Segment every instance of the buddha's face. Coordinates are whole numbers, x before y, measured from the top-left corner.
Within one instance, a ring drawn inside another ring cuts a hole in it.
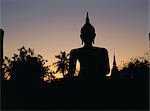
[[[80,36],[82,41],[86,44],[90,44],[95,42],[94,41],[96,34],[86,34],[82,35],[82,33]]]

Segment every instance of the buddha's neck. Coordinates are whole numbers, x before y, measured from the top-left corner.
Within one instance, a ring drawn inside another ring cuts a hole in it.
[[[85,42],[84,47],[89,47],[87,48],[93,47],[92,43],[86,43]]]

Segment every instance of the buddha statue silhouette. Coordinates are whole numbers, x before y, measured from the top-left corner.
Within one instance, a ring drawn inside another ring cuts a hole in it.
[[[79,74],[78,76],[83,79],[104,79],[107,74],[108,74],[110,70],[109,65],[109,61],[107,49],[103,48],[94,47],[92,44],[94,44],[94,40],[96,35],[95,33],[95,29],[94,28],[90,23],[88,15],[88,13],[87,11],[86,22],[82,28],[81,29],[81,34],[80,36],[82,41],[82,45],[83,44],[85,45],[81,48],[71,50],[70,55],[70,60],[69,67],[68,76],[73,76],[75,73],[76,68],[76,64],[77,60],[79,61],[80,65],[80,69]]]

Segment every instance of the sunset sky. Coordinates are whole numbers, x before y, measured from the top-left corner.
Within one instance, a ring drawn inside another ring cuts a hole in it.
[[[88,10],[91,24],[95,27],[96,33],[96,37],[94,46],[107,48],[109,55],[110,65],[112,68],[113,57],[114,51],[116,55],[117,64],[122,66],[123,62],[126,62],[135,57],[143,56],[148,50],[148,31],[149,33],[148,24],[149,24],[148,19],[149,17],[148,10],[149,0],[0,0],[0,27],[5,30],[4,43],[4,56],[13,57],[13,53],[17,53],[17,49],[23,46],[23,45],[27,48],[34,48],[36,54],[41,54],[44,58],[48,60],[50,64],[56,61],[54,56],[60,53],[60,51],[65,51],[69,53],[71,49],[82,47],[80,37],[80,28],[84,25],[85,21],[86,13]]]

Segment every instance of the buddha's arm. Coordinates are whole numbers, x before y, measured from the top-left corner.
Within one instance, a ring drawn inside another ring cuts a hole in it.
[[[106,60],[105,64],[106,62],[105,67],[106,69],[105,70],[106,74],[109,74],[110,70],[109,62],[108,51],[106,49],[105,54],[105,62]]]
[[[76,61],[77,61],[75,52],[73,51],[70,52],[69,66],[69,75],[73,75],[72,76],[75,74],[76,66]]]

